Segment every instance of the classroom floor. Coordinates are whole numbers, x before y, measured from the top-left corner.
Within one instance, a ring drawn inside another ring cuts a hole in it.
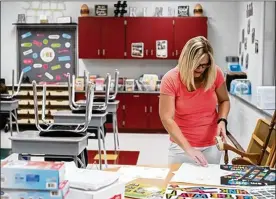
[[[123,133],[119,134],[120,144],[119,155],[121,159],[116,163],[122,165],[123,164],[135,165],[135,163],[138,165],[159,165],[159,166],[168,164],[168,156],[169,138],[168,134],[145,134]],[[1,130],[1,156],[7,154],[11,148],[11,143],[9,139],[11,133],[5,133]],[[88,145],[89,154],[90,158],[89,164],[97,163],[94,161],[95,155],[96,157],[98,147],[97,140],[89,140]],[[106,138],[106,150],[112,152],[114,149],[114,140],[113,133],[107,133]],[[233,153],[229,151],[229,160],[237,156]],[[220,163],[223,164],[223,155]],[[108,162],[112,164],[117,164],[110,161]],[[16,134],[16,132],[13,133]]]
[[[119,150],[125,152],[120,154],[122,156],[121,158],[125,156],[129,156],[129,164],[133,163],[132,156],[138,156],[137,165],[153,164],[156,165],[166,165],[167,163],[168,150],[169,142],[169,138],[167,134],[145,134],[123,133],[119,134],[120,144],[120,148]],[[9,139],[11,133],[5,133],[1,130],[1,149],[11,149],[11,143]],[[106,150],[110,151],[114,150],[114,140],[113,133],[107,133],[106,140]],[[89,140],[88,146],[88,150],[95,152],[98,148],[97,140]],[[128,163],[126,160],[124,162]]]

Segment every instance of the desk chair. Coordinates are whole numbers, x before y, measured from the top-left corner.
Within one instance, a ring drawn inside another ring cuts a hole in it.
[[[275,110],[272,119],[270,123],[262,119],[259,119],[252,135],[252,137],[246,152],[245,151],[232,135],[230,132],[226,132],[228,137],[235,147],[232,146],[226,143],[223,143],[220,137],[216,137],[217,145],[218,149],[225,152],[224,160],[225,164],[228,164],[229,157],[228,156],[228,150],[232,151],[241,156],[237,157],[232,160],[232,164],[239,165],[253,165],[264,166],[275,167],[276,157],[276,150],[275,146],[276,142],[275,140],[276,132],[275,126],[276,122],[276,112]]]
[[[61,123],[54,123],[52,124],[45,121],[45,117],[46,95],[46,86],[44,83],[43,88],[43,95],[42,112],[42,116],[45,128],[42,127],[39,123],[38,105],[37,96],[37,86],[35,81],[32,82],[33,88],[34,105],[35,119],[35,123],[38,130],[40,136],[51,137],[81,137],[86,135],[89,124],[91,120],[94,95],[94,91],[95,87],[92,83],[88,85],[87,94],[87,99],[85,109],[85,122],[81,124]]]
[[[114,136],[114,146],[115,152],[117,149],[117,145],[119,149],[119,140],[118,129],[117,114],[117,110],[119,102],[120,101],[116,101],[117,93],[118,93],[119,77],[119,72],[116,68],[114,79],[115,77],[114,93],[112,94],[109,92],[104,95],[95,95],[94,105],[96,105],[92,108],[95,109],[95,106],[97,106],[101,104],[107,105],[107,109],[108,113],[107,118],[107,122],[105,123],[112,123]],[[73,85],[72,92],[72,104],[76,105],[80,105],[85,103],[85,100],[82,100],[75,102],[75,88]],[[89,80],[89,74],[88,72],[86,73],[85,71],[85,81],[88,82]],[[74,85],[75,78],[73,76],[72,80]],[[105,88],[108,88],[106,84]]]
[[[5,125],[4,130],[6,132],[10,131],[12,137],[12,129],[13,119],[14,119],[16,126],[17,133],[19,133],[18,119],[17,116],[18,101],[16,98],[20,91],[20,90],[24,75],[25,72],[23,70],[21,73],[16,92],[14,92],[14,69],[12,72],[12,94],[6,93],[1,93],[0,98],[1,107],[0,112],[2,112],[1,114],[3,114],[3,112],[7,112],[9,113],[7,117],[8,117],[8,119]]]

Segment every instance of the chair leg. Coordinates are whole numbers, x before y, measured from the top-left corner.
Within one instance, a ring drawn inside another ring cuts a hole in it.
[[[104,155],[105,167],[107,168],[108,167],[107,164],[107,156],[105,143],[105,139],[103,130],[100,128],[101,138],[102,136],[103,147]]]
[[[101,153],[101,140],[100,142],[101,136],[101,129],[99,126],[97,130],[98,142],[98,148],[99,162],[100,170],[102,170],[102,166]]]
[[[112,124],[114,139],[114,149],[116,153],[117,150],[116,135],[116,124],[115,119],[115,115],[113,112],[112,117]]]
[[[115,129],[117,141],[117,148],[120,149],[119,138],[118,126],[117,115],[118,114],[114,113],[115,123]]]

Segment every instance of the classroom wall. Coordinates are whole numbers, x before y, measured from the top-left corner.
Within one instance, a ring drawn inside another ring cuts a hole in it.
[[[254,96],[257,86],[266,85],[273,85],[275,69],[275,2],[240,2],[239,5],[239,38],[238,43],[241,43],[241,53],[239,53],[240,63],[243,55],[243,67],[248,76],[248,78],[252,84],[252,93]],[[246,12],[247,6],[251,3],[253,4],[253,16],[246,17]],[[258,53],[255,52],[255,42],[252,43],[252,29],[255,28],[255,40],[258,40]],[[245,49],[245,42],[242,42],[242,34],[242,30],[244,30],[244,36],[247,41],[247,49]],[[246,70],[246,57],[247,53],[249,58],[248,61],[248,67]],[[250,20],[250,33],[247,32],[248,28],[248,23]]]
[[[209,39],[214,48],[216,63],[224,69],[226,66],[225,56],[234,56],[238,54],[237,42],[232,41],[238,41],[238,14],[236,14],[238,9],[238,2],[201,2],[205,12],[209,19],[208,31]],[[83,70],[87,70],[91,73],[103,75],[107,72],[113,71],[116,68],[120,69],[120,75],[125,76],[136,78],[145,73],[155,73],[161,75],[176,65],[177,61],[159,60],[161,61],[151,60],[79,60],[78,66],[80,75],[83,75]],[[2,29],[1,37],[2,41],[1,64],[1,76],[6,79],[7,83],[11,83],[11,79],[12,69],[17,69],[16,46],[16,28],[11,24],[17,21],[17,14],[21,13],[25,13],[23,7],[26,7],[26,3],[22,2],[2,2],[1,16],[3,20],[1,25]],[[156,6],[162,6],[164,10],[164,16],[168,15],[167,14],[168,7],[172,7],[176,8],[180,5],[190,5],[190,16],[192,13],[194,6],[197,2],[191,2],[173,1],[169,2],[159,1],[137,1],[135,2],[128,2],[128,7],[136,7],[141,10],[144,7],[148,7],[147,12],[149,16],[153,16],[154,10]],[[84,2],[90,7],[92,13],[95,4],[102,4],[104,3],[99,1],[97,2],[93,1],[85,2],[75,1],[65,2],[66,8],[64,15],[68,16],[72,16],[73,21],[77,22],[81,6]],[[109,6],[109,15],[112,15],[114,1],[110,2],[103,2]]]

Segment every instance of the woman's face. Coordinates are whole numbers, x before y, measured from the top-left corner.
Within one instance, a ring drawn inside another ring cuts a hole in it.
[[[194,77],[196,77],[196,78],[201,76],[204,72],[210,65],[210,62],[209,57],[206,53],[200,61],[197,67],[194,71]]]

